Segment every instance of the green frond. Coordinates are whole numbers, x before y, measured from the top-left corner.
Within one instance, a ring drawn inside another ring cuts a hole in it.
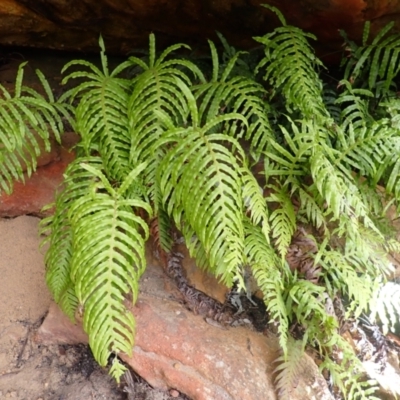
[[[75,313],[78,308],[79,302],[76,296],[75,291],[71,280],[63,290],[60,297],[59,296],[58,304],[63,312],[68,316],[73,323],[75,323]]]
[[[338,386],[346,399],[353,400],[379,400],[379,398],[373,395],[375,394],[378,388],[375,381],[371,380],[363,381],[363,373],[364,369],[360,361],[356,356],[351,346],[343,337],[336,333],[335,340],[336,345],[341,351],[341,363],[336,362],[331,359],[332,355],[328,353],[319,367],[320,371],[327,370],[330,374],[330,376],[334,384]]]
[[[339,291],[342,295],[346,295],[350,302],[348,309],[350,314],[352,312],[357,316],[367,309],[372,295],[374,282],[369,277],[358,273],[358,265],[353,264],[354,257],[344,257],[343,253],[325,248],[321,248],[317,256],[319,261],[319,265],[323,268],[321,276],[324,281],[327,291],[332,299]]]
[[[288,349],[286,353],[278,357],[275,361],[278,365],[273,372],[277,374],[275,380],[278,393],[279,399],[284,400],[288,400],[292,399],[292,395],[298,385],[301,374],[304,368],[304,347],[302,341],[296,340],[289,336],[288,338],[287,345]]]
[[[87,155],[91,155],[93,148],[97,148],[104,160],[107,173],[112,179],[117,178],[123,180],[129,171],[130,138],[128,126],[128,90],[131,85],[127,81],[108,74],[107,62],[103,47],[102,54],[103,72],[96,67],[85,62],[76,61],[67,65],[64,70],[70,65],[81,65],[94,72],[83,71],[73,72],[64,78],[63,83],[75,78],[83,78],[84,82],[66,93],[64,101],[70,101],[79,100],[75,113],[76,122],[75,127],[82,140],[82,145]],[[124,63],[125,69],[130,64]]]
[[[139,199],[123,198],[124,183],[116,190],[104,182],[106,178],[99,169],[88,165],[80,164],[97,180],[86,194],[73,202],[68,212],[68,216],[72,229],[74,251],[72,256],[70,276],[75,288],[76,295],[83,308],[83,326],[89,337],[89,342],[94,355],[100,365],[105,366],[110,355],[122,353],[131,354],[134,340],[135,320],[124,304],[128,295],[135,303],[138,293],[138,281],[146,266],[144,250],[145,241],[149,235],[146,223],[132,212],[131,206],[137,209],[141,208],[151,214],[150,206]],[[140,172],[141,166],[131,172],[127,179],[133,183],[134,176]]]
[[[362,200],[356,185],[353,183],[353,179],[346,170],[337,168],[336,161],[340,153],[327,149],[325,145],[324,148],[315,149],[315,153],[310,159],[310,167],[314,183],[320,194],[326,201],[329,209],[332,213],[335,220],[344,214],[350,217],[362,217],[368,223],[368,210]],[[371,227],[373,226],[371,221]]]
[[[296,217],[294,208],[289,191],[286,185],[270,185],[270,187],[273,191],[267,199],[267,201],[277,203],[278,205],[270,215],[271,236],[275,240],[275,244],[283,260],[285,258],[288,248],[292,240],[292,237],[296,229]]]
[[[262,290],[264,301],[271,319],[278,322],[279,343],[285,354],[289,351],[287,346],[289,326],[289,314],[285,304],[285,286],[290,279],[290,271],[287,266],[278,256],[267,240],[261,228],[252,224],[250,221],[245,222],[245,253],[246,257],[258,286]]]
[[[260,225],[263,233],[267,241],[269,241],[270,226],[269,225],[269,213],[263,193],[263,189],[259,185],[253,174],[246,168],[241,168],[242,182],[242,197],[246,212],[254,225]]]
[[[370,178],[375,185],[377,184],[385,170],[384,167],[389,168],[394,162],[393,157],[395,152],[399,152],[399,138],[397,130],[392,128],[387,121],[381,120],[372,124],[369,128],[356,130],[352,125],[348,126],[347,132],[337,129],[337,142],[335,147],[339,151],[335,162],[338,166],[342,163],[346,163],[346,169],[352,169],[360,173],[362,176]]]
[[[298,111],[307,119],[311,119],[316,118],[322,121],[327,119],[329,115],[324,104],[322,97],[322,91],[323,87],[317,72],[317,68],[322,66],[321,61],[315,56],[312,48],[308,42],[309,39],[315,39],[314,35],[305,32],[298,28],[286,24],[261,37],[253,38],[258,42],[265,46],[265,56],[257,70],[264,69],[264,78],[276,91],[280,91],[285,98],[288,112]]]
[[[148,66],[144,61],[134,57],[130,58],[131,65],[139,65],[144,71],[133,80],[133,90],[128,101],[128,111],[130,146],[130,162],[134,164],[142,162],[148,162],[148,167],[145,173],[145,180],[150,189],[150,196],[153,200],[155,196],[154,190],[155,174],[157,167],[164,156],[164,151],[159,147],[157,142],[164,132],[161,127],[164,123],[162,116],[166,116],[173,126],[186,126],[189,112],[188,105],[182,92],[182,87],[191,86],[190,74],[203,81],[204,77],[196,65],[187,60],[166,58],[169,54],[185,45],[178,45],[172,46],[165,50],[160,57],[156,60],[154,35],[150,35],[150,60]]]
[[[94,157],[90,158],[78,158],[70,164],[65,173],[64,189],[57,194],[55,203],[47,207],[50,208],[55,207],[54,214],[44,219],[40,223],[40,231],[45,237],[40,246],[50,245],[45,255],[46,273],[46,282],[56,302],[60,304],[64,312],[71,317],[75,313],[71,312],[76,308],[76,302],[74,298],[74,288],[71,289],[71,261],[73,252],[72,233],[72,229],[70,221],[68,217],[68,211],[75,201],[86,195],[91,185],[96,180],[89,172],[81,167],[81,163],[85,162],[94,166],[102,166],[102,160]]]
[[[357,132],[368,129],[368,127],[372,124],[374,120],[369,111],[369,103],[373,95],[369,90],[363,89],[353,88],[349,81],[343,80],[339,84],[345,88],[338,98],[336,99],[335,104],[342,105],[342,108],[340,116],[340,123],[342,130],[346,132],[352,129]]]
[[[370,90],[374,89],[380,81],[384,82],[384,91],[388,91],[393,81],[396,77],[399,71],[400,47],[400,35],[398,32],[389,34],[394,26],[394,22],[391,22],[381,29],[370,44],[367,43],[369,34],[369,22],[366,21],[362,46],[356,46],[353,42],[351,48],[351,56],[347,62],[344,74],[345,79],[348,79],[364,85],[363,79],[367,83]]]
[[[239,159],[244,159],[243,151],[236,140],[222,133],[218,134],[207,132],[223,120],[241,118],[235,114],[216,118],[203,127],[181,129],[173,130],[165,134],[163,140],[159,145],[167,145],[170,149],[160,164],[158,172],[161,191],[163,195],[163,203],[169,215],[172,215],[178,227],[188,223],[197,236],[207,255],[211,270],[227,284],[231,286],[237,267],[243,264],[243,244],[244,236],[242,222],[242,215],[243,205]],[[186,242],[190,244],[192,237],[186,237]],[[233,150],[228,149],[224,144],[229,144]],[[238,155],[239,161],[235,156],[235,151]]]
[[[209,82],[198,85],[193,88],[194,94],[199,104],[199,117],[203,124],[219,115],[226,113],[240,113],[248,121],[248,127],[238,122],[234,123],[230,122],[228,131],[225,127],[220,129],[227,131],[231,135],[239,139],[243,137],[250,142],[252,152],[256,160],[266,147],[269,140],[273,139],[273,132],[268,117],[270,109],[263,97],[266,93],[265,89],[259,84],[249,77],[230,75],[234,67],[240,60],[240,52],[235,53],[230,60],[226,63],[225,68],[221,73],[219,70],[219,61],[215,46],[210,40],[209,43],[212,55],[213,67],[213,79]]]
[[[263,152],[269,162],[271,159],[274,163],[273,167],[271,166],[265,167],[265,175],[267,182],[269,177],[280,176],[286,176],[290,177],[299,176],[304,176],[309,174],[309,161],[311,156],[318,151],[318,144],[321,142],[325,143],[328,142],[327,133],[325,129],[317,124],[310,120],[293,121],[289,116],[287,119],[287,126],[280,125],[279,127],[284,140],[285,144],[272,140],[269,141],[267,150]]]
[[[370,317],[371,321],[379,320],[382,325],[383,333],[386,334],[390,329],[393,333],[396,325],[400,320],[400,285],[393,282],[388,282],[379,286],[370,300],[370,311],[371,309]]]
[[[293,196],[297,190],[299,196],[300,204],[296,217],[298,220],[304,216],[307,222],[311,224],[318,229],[323,228],[324,233],[327,233],[327,219],[325,214],[325,210],[318,200],[318,196],[313,190],[313,186],[308,187],[300,182],[297,177],[293,177],[290,181]]]
[[[66,109],[60,105],[56,107],[51,98],[48,100],[36,91],[22,85],[23,77],[23,69],[26,63],[22,63],[19,68],[13,97],[4,87],[0,85],[0,143],[0,189],[10,194],[12,190],[14,181],[19,180],[24,181],[24,170],[29,177],[36,168],[38,158],[44,146],[44,151],[50,151],[50,136],[52,135],[59,141],[63,129],[63,125],[60,113]],[[47,81],[39,71],[39,78],[46,89]]]

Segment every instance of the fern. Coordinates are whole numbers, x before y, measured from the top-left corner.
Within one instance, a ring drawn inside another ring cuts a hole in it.
[[[265,57],[258,66],[258,69],[265,68],[264,79],[268,81],[275,90],[281,90],[286,100],[286,106],[289,113],[297,110],[306,118],[312,118],[314,115],[324,121],[328,116],[322,97],[322,83],[315,68],[323,65],[318,58],[314,56],[313,51],[307,39],[315,39],[314,35],[306,33],[300,29],[286,24],[285,19],[277,8],[266,5],[262,5],[277,14],[283,26],[264,36],[255,38],[255,40],[261,43],[265,46]]]
[[[91,186],[88,193],[73,203],[68,214],[72,227],[74,253],[71,262],[71,278],[74,283],[76,295],[84,310],[83,326],[89,337],[89,342],[93,352],[100,365],[105,366],[111,353],[118,355],[121,352],[131,355],[134,339],[134,319],[124,306],[125,296],[129,294],[135,303],[138,293],[138,281],[145,268],[144,243],[148,235],[147,225],[141,218],[130,212],[130,207],[141,208],[151,213],[150,206],[139,199],[123,197],[125,193],[143,168],[143,165],[133,169],[116,191],[101,171],[87,164],[80,165],[100,180]]]
[[[5,87],[0,84],[0,139],[1,143],[0,150],[0,188],[9,194],[12,190],[14,181],[19,180],[24,181],[24,169],[30,177],[37,165],[37,159],[41,153],[40,143],[43,142],[45,151],[50,151],[50,135],[54,135],[57,141],[60,141],[60,136],[63,130],[62,116],[69,116],[69,111],[68,107],[54,101],[54,97],[44,76],[38,70],[37,74],[47,98],[38,92],[22,85],[25,62],[19,66],[13,95],[7,91]]]
[[[388,282],[383,285],[382,284],[377,287],[373,296],[371,296],[370,304],[371,312],[370,317],[371,321],[375,321],[378,317],[383,327],[384,334],[386,334],[389,330],[394,331],[395,325],[400,319],[400,285],[393,282]]]
[[[75,112],[76,128],[82,139],[82,145],[87,155],[91,155],[92,148],[95,143],[100,153],[104,158],[106,171],[110,178],[123,180],[129,172],[129,160],[130,138],[128,128],[127,108],[129,81],[116,77],[119,73],[129,66],[128,62],[123,63],[109,74],[103,39],[100,37],[102,72],[94,65],[83,60],[74,60],[65,65],[63,72],[73,66],[82,66],[88,68],[89,72],[78,71],[72,72],[63,79],[64,85],[71,79],[84,78],[84,82],[64,94],[63,100],[71,104],[76,100],[80,100]]]
[[[68,211],[72,204],[87,193],[94,178],[87,170],[81,168],[81,162],[97,166],[102,165],[101,159],[92,157],[94,158],[79,158],[72,163],[70,165],[65,173],[66,178],[64,182],[65,188],[57,197],[55,204],[48,205],[48,208],[55,208],[55,213],[51,216],[46,218],[41,221],[41,233],[48,236],[42,241],[42,246],[48,242],[49,248],[45,257],[46,269],[46,278],[47,284],[51,291],[55,301],[59,303],[67,315],[74,321],[74,315],[77,305],[74,286],[70,276],[71,268],[71,262],[73,250],[72,237],[72,228],[68,216]]]
[[[284,354],[288,354],[288,332],[290,316],[285,303],[285,287],[290,280],[290,271],[288,268],[277,255],[274,250],[267,241],[261,229],[250,223],[245,223],[245,252],[247,260],[251,267],[253,275],[263,294],[266,306],[272,320],[278,323],[279,342]]]
[[[292,393],[298,385],[298,383],[300,372],[304,367],[303,361],[304,355],[303,343],[290,338],[287,343],[288,347],[287,356],[283,355],[277,358],[275,362],[279,363],[274,372],[277,373],[276,379],[276,383],[279,399],[286,400],[292,399],[291,398]]]
[[[350,56],[346,64],[344,75],[345,79],[350,79],[356,82],[365,78],[370,90],[376,88],[379,80],[383,81],[383,90],[387,93],[394,79],[397,75],[399,71],[400,43],[400,35],[396,33],[388,35],[395,25],[391,22],[381,29],[369,45],[368,42],[370,27],[370,22],[366,22],[364,28],[362,45],[358,46],[353,42],[349,41],[346,35],[342,33],[349,46]]]
[[[171,149],[161,163],[159,170],[160,189],[163,194],[163,202],[168,213],[173,216],[178,228],[182,225],[183,219],[193,229],[206,253],[211,270],[225,282],[231,285],[239,265],[243,264],[243,244],[244,236],[242,222],[242,201],[240,179],[238,172],[240,159],[244,159],[243,151],[237,141],[223,133],[209,133],[215,126],[232,118],[239,119],[246,123],[245,119],[238,114],[229,114],[212,119],[203,127],[199,126],[199,118],[195,100],[188,88],[181,87],[185,91],[191,112],[192,128],[171,129],[165,133],[163,138],[160,142],[164,147],[166,143]],[[238,161],[227,148],[223,146],[223,142],[230,143],[240,156]],[[191,245],[192,255],[196,255],[196,251]],[[190,243],[192,237],[186,237],[186,242]]]
[[[104,366],[111,355],[116,355],[110,371],[118,380],[125,370],[117,355],[123,352],[130,355],[134,342],[135,322],[125,303],[134,303],[138,294],[138,281],[145,268],[144,245],[151,229],[160,248],[167,252],[172,248],[171,230],[178,228],[198,266],[208,270],[229,286],[243,284],[243,269],[249,268],[262,293],[270,320],[275,324],[283,354],[279,359],[277,385],[281,396],[290,396],[306,346],[313,346],[323,359],[321,368],[329,371],[335,383],[349,399],[373,398],[374,384],[361,381],[362,368],[353,351],[339,334],[339,324],[331,305],[335,298],[346,299],[346,312],[357,317],[370,308],[372,317],[381,321],[385,330],[393,327],[399,317],[397,287],[383,283],[391,268],[387,253],[400,250],[386,215],[388,207],[400,205],[399,100],[388,98],[397,74],[398,36],[388,34],[392,27],[385,28],[369,46],[367,26],[361,48],[349,41],[352,58],[345,65],[345,75],[336,90],[326,88],[320,76],[321,62],[317,59],[309,43],[315,37],[287,24],[281,13],[274,7],[266,6],[277,14],[283,26],[255,40],[263,45],[264,53],[254,72],[245,53],[233,49],[221,36],[224,52],[221,58],[215,45],[209,41],[211,70],[203,71],[190,60],[172,55],[189,47],[179,43],[157,54],[154,34],[150,36],[147,58],[131,57],[110,72],[102,38],[100,42],[101,68],[83,60],[74,60],[63,68],[69,72],[62,82],[79,82],[56,102],[43,76],[39,72],[48,100],[22,85],[22,66],[19,73],[13,98],[4,88],[0,116],[1,155],[0,186],[10,191],[13,179],[23,179],[22,164],[27,164],[29,174],[35,167],[39,137],[48,145],[50,132],[59,139],[63,120],[68,120],[81,137],[77,158],[66,171],[65,181],[56,198],[54,215],[43,220],[41,226],[50,247],[46,255],[46,280],[55,299],[71,319],[81,312],[95,358]],[[298,232],[313,236],[313,251],[301,249]],[[251,164],[264,165],[263,176],[253,174]],[[301,258],[296,266],[289,259],[297,254]],[[259,73],[264,76],[264,83],[258,82]],[[313,270],[312,279],[304,270]],[[342,362],[334,355],[342,352]],[[293,340],[291,332],[302,340]]]

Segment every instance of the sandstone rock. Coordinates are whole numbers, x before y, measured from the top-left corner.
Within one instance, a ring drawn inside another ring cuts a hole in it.
[[[63,180],[63,174],[67,166],[74,158],[74,153],[65,148],[59,148],[59,158],[37,169],[30,177],[26,177],[25,182],[15,182],[13,191],[11,195],[4,194],[0,195],[0,217],[13,217],[26,214],[43,215],[41,209],[46,205],[53,202],[56,190]]]
[[[217,1],[199,0],[170,1],[162,0],[68,0],[2,0],[0,4],[0,44],[56,49],[98,51],[97,43],[100,32],[106,40],[108,50],[114,53],[125,54],[135,48],[147,47],[148,33],[153,32],[158,33],[158,40],[165,45],[180,41],[204,45],[207,38],[215,38],[215,30],[221,31],[237,46],[254,47],[252,36],[263,34],[278,24],[277,18],[259,4],[266,3],[279,7],[289,22],[316,34],[321,41],[320,48],[320,55],[327,59],[340,50],[343,42],[338,33],[338,29],[345,29],[352,37],[360,39],[364,22],[371,19],[373,33],[389,21],[399,19],[400,1],[348,0],[305,0],[301,1],[283,0],[221,0]]]
[[[277,340],[263,335],[245,328],[232,328],[222,329],[208,324],[199,316],[194,315],[185,309],[165,288],[165,276],[158,265],[149,265],[141,283],[141,293],[136,306],[131,309],[137,321],[136,341],[132,358],[123,355],[124,361],[130,364],[133,369],[154,387],[165,389],[171,388],[184,393],[195,400],[232,400],[277,399],[274,389],[273,378],[274,361],[278,354]],[[72,341],[77,342],[77,327],[71,327],[71,323],[56,306],[52,306],[44,323],[37,333],[36,340],[46,344]],[[316,399],[332,399],[325,382],[313,361],[307,355],[303,373],[292,399]]]

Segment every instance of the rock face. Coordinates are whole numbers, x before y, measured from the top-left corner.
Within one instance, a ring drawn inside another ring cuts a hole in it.
[[[41,216],[45,215],[41,211],[44,206],[53,202],[55,198],[56,190],[63,181],[63,174],[69,163],[74,159],[75,155],[71,148],[77,141],[77,137],[73,132],[64,134],[64,142],[60,145],[54,143],[50,153],[43,152],[38,161],[38,168],[30,177],[26,176],[24,182],[15,182],[12,194],[8,195],[2,193],[0,196],[0,217],[15,217],[21,215],[28,214]]]
[[[205,38],[215,38],[215,30],[220,31],[236,45],[248,47],[254,46],[251,36],[267,33],[278,23],[276,16],[259,4],[267,3],[279,7],[289,22],[316,34],[321,41],[320,55],[328,57],[331,53],[340,50],[341,40],[337,29],[344,29],[353,37],[360,38],[364,21],[369,20],[373,21],[372,31],[378,29],[388,21],[399,19],[400,0],[305,0],[301,1],[283,0],[219,0],[215,1],[205,0],[36,0],[1,0],[0,5],[0,44],[56,49],[96,51],[99,33],[105,38],[108,50],[120,54],[125,54],[132,49],[146,47],[148,34],[153,31],[164,44],[180,41],[205,44]]]
[[[274,361],[279,353],[277,340],[245,328],[226,328],[211,326],[201,318],[187,311],[175,298],[172,286],[154,259],[148,256],[148,267],[141,281],[139,299],[132,311],[136,319],[136,340],[132,358],[123,357],[125,362],[154,387],[164,389],[174,388],[195,400],[246,400],[263,399],[274,400],[279,398],[275,393],[273,379]],[[54,304],[35,337],[37,341],[45,344],[64,343],[77,343],[86,339],[81,327],[72,325]],[[333,399],[327,388],[327,384],[318,371],[317,367],[308,355],[304,359],[304,370],[291,394],[291,400],[329,400]]]

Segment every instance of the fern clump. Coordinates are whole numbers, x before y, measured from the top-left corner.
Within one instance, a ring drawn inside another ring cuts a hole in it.
[[[316,37],[287,24],[279,10],[268,7],[277,14],[283,26],[257,39],[265,51],[255,68],[245,61],[245,53],[237,51],[222,38],[225,51],[221,58],[215,44],[210,41],[210,69],[204,72],[192,61],[172,54],[189,46],[178,44],[157,54],[154,35],[150,35],[148,58],[130,57],[110,72],[101,38],[101,68],[83,60],[75,60],[64,66],[65,82],[79,81],[56,102],[40,73],[48,99],[22,85],[22,66],[18,76],[14,98],[3,89],[3,110],[0,116],[0,136],[3,143],[0,170],[0,186],[10,192],[13,179],[22,179],[21,158],[32,171],[38,152],[32,130],[47,143],[51,131],[59,139],[64,119],[69,121],[81,138],[76,159],[65,172],[65,181],[56,198],[54,214],[41,222],[49,247],[46,257],[47,281],[55,299],[72,320],[80,314],[95,357],[103,367],[115,355],[111,372],[118,380],[125,370],[117,355],[133,351],[135,322],[126,305],[137,300],[139,279],[146,266],[144,248],[151,224],[156,223],[157,242],[168,255],[172,248],[171,229],[179,229],[198,266],[211,272],[227,285],[245,289],[245,270],[249,269],[262,294],[270,320],[276,328],[282,350],[277,369],[277,385],[281,396],[289,396],[305,347],[314,347],[322,359],[321,368],[348,399],[374,398],[374,382],[360,380],[363,366],[341,335],[344,319],[368,313],[386,329],[393,328],[400,314],[398,286],[387,281],[393,268],[388,254],[399,251],[387,213],[389,207],[399,210],[400,190],[399,101],[395,94],[400,39],[386,28],[369,44],[367,24],[361,47],[347,40],[350,54],[343,66],[344,78],[333,88],[322,80],[323,66],[309,43]],[[337,302],[346,310],[339,316]]]

